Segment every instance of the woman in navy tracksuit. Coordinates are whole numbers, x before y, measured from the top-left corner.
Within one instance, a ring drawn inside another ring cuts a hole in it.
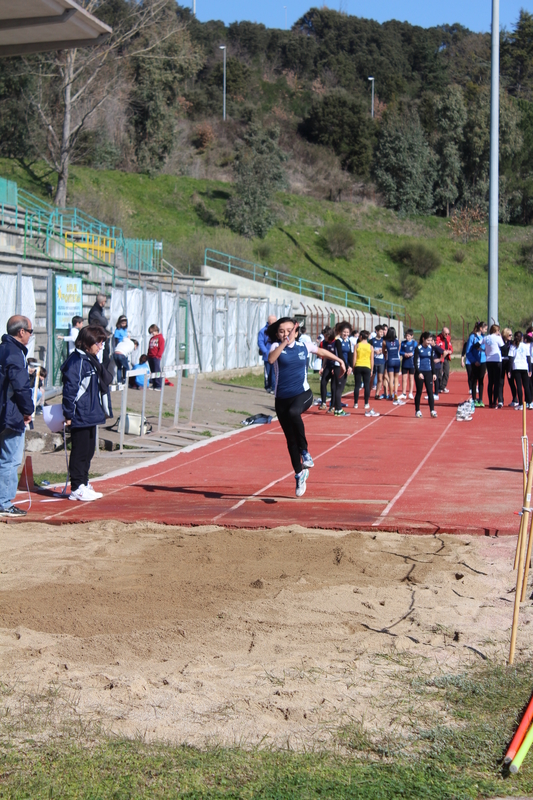
[[[345,367],[344,372],[341,372],[340,368],[336,363],[333,368],[334,372],[332,383],[332,404],[335,416],[348,416],[347,412],[343,411],[342,406],[342,397],[346,383],[347,378],[352,372],[352,356],[351,343],[349,338],[352,332],[351,325],[347,322],[342,322],[337,324],[335,330],[337,337],[335,340],[336,354],[343,360]]]
[[[333,381],[334,379],[333,364],[328,361],[323,360],[320,370],[320,383],[321,399],[320,410],[327,410],[327,386],[330,379],[332,386],[330,407],[329,411],[333,412],[334,408],[333,403]],[[335,333],[334,329],[328,326],[323,331],[324,337],[321,345],[321,349],[326,350],[332,354],[336,354],[336,346]]]
[[[313,396],[307,380],[308,354],[313,353],[324,359],[330,359],[340,364],[343,372],[345,363],[338,356],[311,343],[304,343],[297,341],[299,325],[298,320],[284,316],[268,327],[267,334],[272,344],[268,359],[274,366],[276,376],[275,405],[276,414],[285,435],[290,456],[296,479],[296,496],[300,497],[305,493],[309,467],[314,466],[308,447],[301,414],[312,406]]]
[[[421,334],[420,341],[414,352],[415,380],[416,389],[415,402],[416,417],[422,417],[422,413],[420,409],[420,403],[423,389],[425,384],[428,397],[428,402],[432,417],[437,417],[437,413],[434,409],[434,400],[433,385],[435,377],[433,357],[432,334],[426,331]]]
[[[97,358],[98,353],[104,347],[107,337],[105,330],[101,327],[91,325],[81,329],[76,341],[76,348],[61,368],[63,383],[63,414],[71,436],[71,452],[69,466],[71,485],[70,500],[91,501],[100,498],[102,494],[94,491],[89,482],[89,471],[96,444],[96,426],[106,423],[106,415],[102,403],[101,396],[108,397],[108,389],[113,377]]]
[[[399,378],[401,362],[400,357],[400,343],[396,336],[396,330],[392,327],[388,329],[386,337],[383,343],[383,354],[386,360],[386,372],[388,373],[389,385],[389,392],[394,404],[399,404],[400,402],[398,398]]]

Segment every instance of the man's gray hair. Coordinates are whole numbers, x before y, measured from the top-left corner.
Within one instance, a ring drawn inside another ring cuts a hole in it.
[[[99,302],[103,300],[103,301],[107,301],[107,296],[103,293],[98,293],[96,297],[96,301]]]
[[[23,316],[19,315],[15,315],[8,319],[6,328],[8,335],[15,337],[19,334],[20,331],[26,329],[31,328],[31,324],[29,319]]]

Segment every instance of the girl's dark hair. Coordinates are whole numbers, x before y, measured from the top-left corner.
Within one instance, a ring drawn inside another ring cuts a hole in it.
[[[125,315],[121,315],[117,320],[116,326],[119,327],[124,321],[127,324],[128,321],[126,316]]]
[[[412,335],[414,334],[414,332],[412,328],[408,328],[405,332],[405,335],[409,334]]]
[[[142,364],[148,362],[148,355],[144,354],[140,356],[139,363]]]
[[[396,332],[395,328],[391,327],[387,330],[386,341],[394,341],[396,338]]]
[[[106,341],[107,335],[103,327],[96,325],[88,325],[80,330],[75,343],[76,348],[86,352],[95,344]]]
[[[521,343],[523,339],[523,335],[521,331],[516,331],[514,334],[513,342],[515,346],[517,346]]]
[[[278,341],[278,330],[281,324],[289,322],[299,326],[298,320],[294,318],[288,317],[281,317],[273,323],[266,328],[266,334],[269,340],[273,343]]]
[[[324,335],[325,341],[330,342],[334,340],[335,338],[335,331],[333,327],[327,326],[324,330]]]
[[[481,330],[486,324],[486,323],[482,321],[479,321],[475,324],[473,332],[475,333],[479,333]]]
[[[419,344],[422,344],[423,340],[425,340],[429,339],[432,335],[429,331],[426,331],[422,332],[419,340]]]
[[[351,324],[347,321],[341,321],[335,325],[335,333],[336,335],[340,335],[342,331],[343,330],[347,328],[352,332],[352,328]]]
[[[359,334],[359,340],[368,340],[369,336],[369,332],[366,330],[362,330]]]

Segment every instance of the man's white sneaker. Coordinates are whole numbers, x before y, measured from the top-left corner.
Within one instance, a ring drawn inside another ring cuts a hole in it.
[[[90,489],[84,485],[80,485],[77,490],[71,492],[68,499],[75,501],[85,501],[87,502],[96,500],[102,498],[103,494]]]
[[[414,400],[414,395],[411,393],[410,392],[408,396],[410,400]]]
[[[422,413],[421,411],[417,411],[415,414],[415,417],[418,418],[422,418]]]
[[[431,417],[436,418],[438,415],[436,411],[432,411],[430,412],[431,416]]]
[[[379,412],[377,412],[373,409],[371,409],[365,412],[365,417],[378,417],[380,416]]]
[[[365,404],[364,409],[365,407],[365,411],[370,409],[370,405],[369,404]]]

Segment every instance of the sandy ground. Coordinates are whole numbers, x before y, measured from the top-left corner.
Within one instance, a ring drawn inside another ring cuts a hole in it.
[[[53,526],[29,524],[2,526],[0,604],[1,701],[13,725],[32,710],[44,709],[43,697],[58,698],[46,720],[57,728],[63,717],[87,725],[97,722],[110,732],[147,739],[195,744],[268,744],[299,749],[332,745],[340,725],[357,724],[370,732],[401,729],[405,715],[414,713],[407,683],[398,679],[457,671],[482,658],[506,660],[512,615],[514,538],[422,537],[352,532],[346,533],[284,528],[267,531],[233,531],[213,527],[185,529],[144,524],[126,525],[110,521],[100,524]],[[529,658],[533,653],[533,607],[530,600],[522,606],[517,658]]]

